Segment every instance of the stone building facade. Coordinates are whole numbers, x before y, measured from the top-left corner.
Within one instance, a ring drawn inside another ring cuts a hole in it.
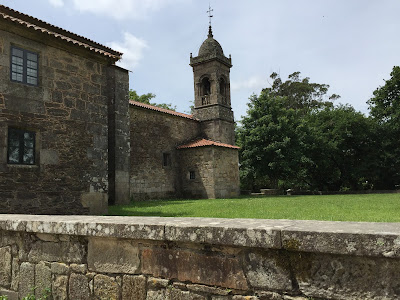
[[[239,191],[238,160],[238,149],[234,144],[234,124],[230,101],[229,74],[231,59],[224,56],[221,46],[212,36],[211,28],[207,39],[200,48],[198,57],[191,57],[190,64],[193,68],[195,84],[195,105],[193,115],[179,113],[140,103],[128,101],[129,87],[128,71],[115,65],[123,54],[80,36],[4,6],[0,4],[0,213],[58,214],[105,214],[109,204],[129,203],[130,199],[173,198],[179,197],[210,198],[237,196]]]
[[[195,97],[193,115],[180,113],[137,102],[130,101],[131,151],[130,188],[131,198],[137,200],[143,200],[155,198],[213,198],[234,197],[239,195],[238,147],[235,146],[233,113],[231,108],[229,71],[231,67],[231,58],[225,57],[221,45],[214,39],[210,26],[208,37],[201,46],[197,57],[190,56],[190,64],[193,68]]]
[[[106,212],[109,200],[117,202],[129,195],[128,175],[129,143],[127,103],[128,87],[128,72],[114,65],[122,54],[92,41],[29,16],[0,5],[0,212],[48,214],[77,214],[88,213],[97,214]]]

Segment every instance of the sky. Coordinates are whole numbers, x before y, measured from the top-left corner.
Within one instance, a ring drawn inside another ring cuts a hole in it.
[[[385,79],[389,79],[393,66],[400,65],[400,20],[398,16],[400,9],[400,1],[396,0],[250,0],[246,1],[228,0],[16,0],[0,0],[2,4],[98,42],[124,53],[123,58],[118,64],[130,71],[130,89],[136,90],[139,94],[152,93],[156,95],[154,102],[176,105],[177,111],[189,113],[194,95],[193,72],[189,65],[190,53],[197,57],[198,50],[207,35],[209,21],[207,11],[210,3],[213,10],[212,24],[214,37],[221,45],[226,56],[232,55],[231,84],[232,107],[237,121],[246,114],[248,99],[253,93],[257,94],[271,83],[269,75],[276,71],[284,81],[289,74],[300,70],[302,77],[309,77],[311,82],[328,84],[330,88],[328,94],[337,94],[342,97],[336,103],[351,104],[356,110],[368,114],[367,102],[376,88],[383,85]]]

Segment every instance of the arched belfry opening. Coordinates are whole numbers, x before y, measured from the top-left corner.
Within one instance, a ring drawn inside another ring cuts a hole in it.
[[[225,79],[221,77],[219,80],[219,92],[221,99],[221,103],[225,105],[230,104],[228,103],[227,94],[227,87]]]
[[[210,81],[208,77],[204,77],[201,81],[200,93],[201,95],[201,105],[206,105],[211,103],[210,101],[211,89],[211,85]]]

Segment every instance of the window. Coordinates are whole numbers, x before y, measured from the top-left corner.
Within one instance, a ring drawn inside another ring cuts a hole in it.
[[[190,171],[189,174],[189,179],[193,180],[197,177],[195,175],[195,171]]]
[[[38,54],[20,48],[12,47],[11,50],[11,80],[14,81],[24,83],[31,85],[38,85]]]
[[[23,130],[11,128],[8,129],[8,164],[16,164],[33,165],[35,162],[35,133],[30,131]]]
[[[171,166],[171,157],[170,153],[163,153],[163,165],[164,167]]]
[[[202,79],[201,84],[201,89],[200,91],[201,95],[202,105],[205,105],[210,104],[211,85],[211,84],[208,78],[206,77]]]

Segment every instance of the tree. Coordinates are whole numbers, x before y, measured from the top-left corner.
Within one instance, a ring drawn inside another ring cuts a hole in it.
[[[309,181],[313,183],[312,188],[320,190],[337,190],[350,189],[355,190],[365,188],[370,188],[375,176],[370,172],[375,161],[373,131],[374,127],[372,119],[357,111],[349,105],[340,105],[336,107],[328,107],[323,110],[313,112],[308,115],[305,120],[312,133],[312,144],[308,144],[309,148],[307,154],[312,164],[308,171]]]
[[[139,96],[135,90],[129,90],[129,99],[135,101],[151,105],[166,109],[175,111],[176,110],[176,106],[172,106],[172,104],[170,103],[151,103],[150,100],[156,97],[156,95],[151,93],[144,94]]]
[[[275,96],[279,96],[286,97],[286,107],[307,112],[314,109],[320,109],[324,107],[332,107],[334,99],[335,100],[341,97],[335,94],[328,97],[326,95],[330,85],[325,84],[311,83],[309,77],[301,78],[300,76],[301,72],[295,72],[289,75],[287,80],[283,82],[279,75],[274,72],[270,76],[273,82],[270,88],[265,88],[268,90]]]
[[[340,97],[336,95],[327,96],[329,86],[325,84],[310,83],[309,77],[302,79],[299,72],[294,72],[285,83],[274,72],[271,76],[273,82],[271,87],[263,89],[260,96],[252,95],[248,107],[247,116],[243,117],[242,125],[238,130],[238,143],[241,147],[240,154],[241,165],[240,170],[243,187],[259,187],[269,185],[276,187],[321,190],[358,189],[363,187],[362,183],[369,181],[374,177],[368,172],[368,164],[372,161],[371,152],[373,143],[371,139],[372,121],[350,106],[334,106],[332,101]]]
[[[373,96],[368,102],[371,115],[376,123],[377,152],[379,163],[376,167],[376,171],[378,180],[377,184],[379,189],[391,189],[400,184],[400,97],[400,66],[395,66],[390,74],[392,78],[385,80],[385,84],[374,91]]]
[[[253,95],[250,98],[249,108],[247,112],[247,116],[243,118],[242,125],[238,130],[238,143],[241,148],[240,152],[241,166],[241,172],[243,180],[251,185],[260,178],[268,179],[271,186],[277,189],[279,180],[286,181],[301,177],[301,165],[308,162],[302,152],[302,139],[305,133],[299,113],[296,109],[286,108],[287,100],[283,97],[273,95],[270,90],[264,89],[259,96]]]

